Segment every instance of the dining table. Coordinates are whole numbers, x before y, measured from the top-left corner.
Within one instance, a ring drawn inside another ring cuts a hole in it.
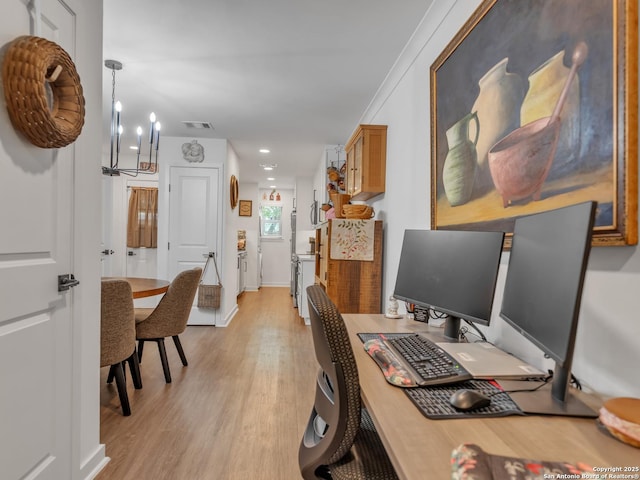
[[[166,280],[153,278],[131,277],[102,277],[102,280],[126,280],[130,285],[132,290],[133,298],[136,299],[158,295],[165,293],[168,289],[170,282]]]

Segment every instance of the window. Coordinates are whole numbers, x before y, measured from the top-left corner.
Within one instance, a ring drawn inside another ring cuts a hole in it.
[[[261,227],[261,237],[267,237],[278,238],[282,237],[282,206],[263,206],[260,207]]]

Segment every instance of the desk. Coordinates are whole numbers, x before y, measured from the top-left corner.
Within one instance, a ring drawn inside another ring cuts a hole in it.
[[[101,277],[105,280],[124,280],[128,282],[132,289],[134,299],[148,297],[165,293],[168,289],[170,282],[163,280],[150,278],[128,277]]]
[[[424,332],[441,336],[441,329],[407,319],[395,320],[372,314],[343,314],[358,366],[362,398],[375,424],[400,479],[416,480],[425,478],[442,479],[450,478],[450,455],[452,450],[461,443],[475,443],[489,453],[553,461],[584,462],[594,467],[611,466],[636,466],[640,464],[639,449],[623,444],[599,431],[593,419],[536,416],[475,419],[431,420],[426,418],[413,404],[401,389],[387,383],[378,367],[365,351],[357,333],[362,332]],[[580,397],[594,408],[599,408],[598,400],[581,393]]]

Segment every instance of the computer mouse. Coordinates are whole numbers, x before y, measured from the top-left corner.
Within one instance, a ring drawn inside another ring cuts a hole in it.
[[[482,393],[471,389],[460,389],[453,393],[450,399],[450,404],[455,408],[462,411],[465,411],[477,409],[489,406],[491,402],[490,398]]]

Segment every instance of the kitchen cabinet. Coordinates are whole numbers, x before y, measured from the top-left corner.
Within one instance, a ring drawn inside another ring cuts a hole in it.
[[[236,295],[240,295],[246,288],[247,261],[247,252],[238,252],[237,259],[237,286]]]
[[[346,222],[350,220],[334,219],[322,224],[316,230],[315,281],[324,288],[330,298],[341,313],[382,313],[382,272],[383,222],[379,220],[364,220],[373,223],[373,260],[334,259],[331,253],[332,241],[332,233],[335,239],[335,222]]]
[[[385,192],[386,160],[386,141],[387,125],[360,125],[345,146],[346,154],[346,182],[347,194],[351,195],[351,200],[366,200]]]

